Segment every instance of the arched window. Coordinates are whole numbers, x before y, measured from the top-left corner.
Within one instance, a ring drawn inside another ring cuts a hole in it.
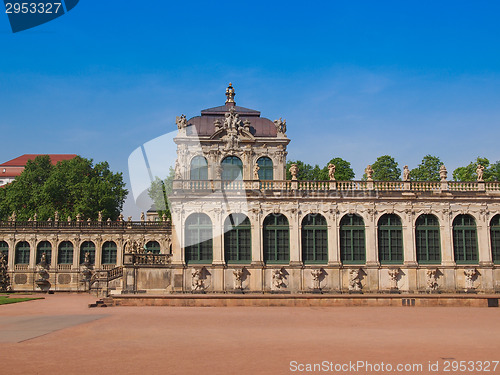
[[[499,264],[500,262],[500,215],[495,215],[491,221],[490,226],[491,242],[492,256],[492,260],[495,264]]]
[[[212,223],[210,218],[206,214],[200,213],[192,214],[186,219],[185,226],[185,259],[187,264],[195,264],[193,263],[206,264],[211,263],[213,258],[212,229]]]
[[[153,254],[160,254],[160,248],[161,250],[160,244],[156,241],[150,241],[146,243],[146,250],[147,252],[151,252]]]
[[[478,250],[477,239],[476,224],[474,218],[469,215],[458,215],[453,221],[453,242],[455,262],[458,264],[476,264],[478,261]]]
[[[38,264],[41,262],[42,254],[45,253],[46,262],[49,266],[51,264],[52,246],[50,242],[48,241],[42,241],[37,245],[36,260],[36,264]]]
[[[379,260],[381,264],[403,264],[403,251],[402,228],[401,219],[396,214],[385,214],[378,220],[378,246]]]
[[[268,157],[262,157],[257,160],[257,163],[260,169],[259,168],[258,175],[260,180],[273,180],[273,164],[272,160]]]
[[[224,226],[224,245],[225,259],[227,263],[251,263],[251,227],[249,219],[245,214],[231,214],[226,218]]]
[[[58,264],[72,264],[73,262],[73,244],[69,241],[64,241],[59,245],[58,252]]]
[[[288,220],[283,214],[270,214],[265,218],[263,228],[263,243],[264,247],[263,252],[264,258],[264,262],[278,264],[288,263],[290,258],[289,229]]]
[[[416,254],[418,263],[427,264],[441,264],[440,232],[439,221],[437,217],[429,214],[419,216],[416,222],[415,234],[416,242]]]
[[[21,241],[16,245],[15,258],[15,264],[29,264],[30,252],[30,247],[29,243],[25,241]]]
[[[343,217],[340,222],[340,254],[342,263],[347,264],[362,264],[366,262],[365,228],[363,218],[354,214],[348,214]]]
[[[95,263],[95,244],[91,241],[86,241],[81,244],[80,249],[80,264],[83,264],[85,261],[85,257],[87,252],[89,254],[89,258],[90,264],[94,265]]]
[[[117,256],[117,246],[115,242],[112,241],[108,241],[103,244],[102,249],[102,264],[116,264]]]
[[[322,215],[316,214],[307,214],[302,221],[302,259],[305,264],[326,264],[328,261],[328,251],[327,228],[327,224],[326,220]]]
[[[208,164],[206,158],[202,156],[196,156],[191,160],[190,173],[190,179],[193,180],[208,180]]]
[[[229,156],[224,158],[221,164],[222,168],[222,180],[230,181],[237,180],[242,180],[243,172],[243,166],[242,162],[238,157],[234,156]]]
[[[8,262],[8,258],[9,248],[8,243],[5,241],[0,241],[0,253],[4,255],[5,257],[6,262]]]

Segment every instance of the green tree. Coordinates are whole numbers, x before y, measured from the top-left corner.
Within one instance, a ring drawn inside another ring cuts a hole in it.
[[[492,164],[490,168],[491,176],[493,181],[500,181],[500,161],[498,161],[493,164]]]
[[[148,195],[153,201],[156,211],[161,219],[164,214],[169,218],[171,218],[171,214],[170,209],[168,203],[168,196],[172,193],[173,189],[173,183],[175,175],[175,170],[170,166],[169,175],[165,180],[161,180],[157,175],[148,190]]]
[[[337,157],[330,160],[321,171],[320,176],[320,180],[324,181],[329,180],[329,174],[328,165],[333,163],[336,167],[335,172],[335,179],[339,181],[349,181],[354,179],[355,174],[349,162],[342,159],[342,158]]]
[[[453,172],[453,179],[456,181],[477,181],[477,172],[476,172],[478,164],[480,164],[485,168],[483,174],[483,179],[486,181],[494,181],[498,168],[497,163],[490,167],[490,161],[486,158],[477,157],[476,161],[470,162],[467,166],[463,167],[456,168]]]
[[[39,220],[46,220],[54,215],[56,210],[62,220],[68,216],[75,218],[78,213],[86,218],[97,219],[99,211],[102,211],[104,219],[110,218],[115,221],[121,212],[124,201],[128,193],[121,173],[114,173],[109,170],[109,164],[105,162],[98,163],[94,166],[92,160],[78,156],[70,160],[59,161],[56,166],[52,165],[48,155],[42,155],[27,163],[23,172],[10,184],[5,186],[0,203],[0,213],[3,220],[7,219],[10,214],[15,211],[18,220],[27,220],[34,217],[36,213]]]
[[[440,181],[440,176],[439,171],[440,167],[444,164],[439,157],[428,155],[423,157],[422,161],[416,168],[412,169],[410,175],[412,180],[417,181]]]
[[[394,158],[388,155],[384,155],[377,158],[376,162],[372,164],[373,174],[373,179],[376,181],[399,181],[401,178],[401,171],[398,167],[398,163],[396,162]],[[363,180],[366,180],[366,174],[363,175]]]

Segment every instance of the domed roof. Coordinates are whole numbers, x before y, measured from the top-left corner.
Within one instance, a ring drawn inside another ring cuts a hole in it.
[[[201,111],[201,116],[196,116],[188,120],[187,126],[193,125],[196,129],[198,136],[211,136],[215,131],[215,127],[214,123],[218,118],[223,124],[224,120],[225,114],[229,112],[232,107],[239,116],[239,119],[244,123],[247,119],[250,123],[250,131],[254,137],[277,137],[277,130],[275,124],[269,119],[260,117],[261,112],[254,110],[238,106],[237,107],[234,98],[235,94],[231,82],[226,91],[227,99],[225,105],[206,109]]]

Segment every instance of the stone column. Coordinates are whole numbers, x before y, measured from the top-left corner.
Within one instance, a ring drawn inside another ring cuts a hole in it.
[[[15,245],[16,241],[14,237],[8,239],[7,242],[9,246],[8,261],[8,270],[10,271],[14,271],[15,253]]]
[[[95,263],[94,268],[97,269],[101,268],[102,260],[102,247],[104,240],[103,242],[102,238],[97,238],[95,242],[94,240],[95,246]]]
[[[250,218],[251,224],[251,236],[252,258],[252,264],[261,266],[263,263],[263,253],[262,248],[263,250],[262,233],[263,227],[261,221],[261,215],[257,211],[254,215],[250,215],[249,220]]]
[[[78,269],[80,257],[79,258],[80,253],[80,249],[79,251],[80,246],[80,242],[79,240],[75,240],[71,243],[73,243],[73,258],[72,269]]]
[[[417,267],[416,251],[415,236],[415,230],[413,220],[413,215],[408,214],[406,215],[401,215],[403,219],[403,226],[402,230],[403,234],[404,261],[404,265],[408,267]]]
[[[366,265],[369,267],[378,267],[379,265],[378,255],[377,234],[377,228],[375,220],[375,215],[373,215],[370,220],[365,223],[366,252]]]
[[[441,238],[442,266],[448,266],[452,267],[455,266],[454,256],[453,251],[453,234],[452,221],[451,223],[449,212],[445,211],[443,214],[443,218],[440,230]]]
[[[290,266],[302,266],[301,253],[301,245],[299,242],[301,237],[299,233],[300,227],[298,220],[298,215],[296,211],[290,214],[291,218],[290,217],[289,227],[290,239],[289,237],[290,245]]]
[[[489,223],[484,221],[478,222],[477,228],[478,246],[479,265],[488,267],[493,265],[492,258],[491,248],[490,231]]]
[[[34,238],[32,238],[27,240],[30,246],[30,252],[29,269],[35,269],[36,267],[36,239]]]
[[[213,216],[210,218],[213,220],[212,231],[212,237],[213,237],[212,241],[213,247],[213,256],[212,265],[225,265],[224,259],[223,236],[223,230],[222,215],[220,210],[216,209]]]
[[[329,216],[331,217],[327,217],[328,231],[327,235],[328,245],[328,265],[334,267],[338,267],[341,265],[340,250],[340,241],[338,219],[336,213]]]

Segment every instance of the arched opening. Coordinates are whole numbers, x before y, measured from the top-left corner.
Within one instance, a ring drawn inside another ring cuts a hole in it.
[[[477,233],[475,219],[470,215],[464,214],[462,215],[458,215],[453,221],[453,239],[454,257],[457,264],[478,264],[478,256]]]
[[[0,254],[1,254],[5,257],[5,261],[8,262],[9,247],[7,242],[5,241],[0,241]]]
[[[229,156],[224,158],[221,164],[222,168],[222,180],[229,181],[238,180],[242,180],[243,176],[243,166],[242,162],[238,157],[234,156]]]
[[[50,242],[48,241],[42,241],[37,245],[36,260],[36,264],[40,264],[42,258],[42,254],[46,253],[45,254],[45,260],[48,265],[50,265],[51,264],[52,246]]]
[[[72,264],[73,262],[73,244],[69,241],[65,241],[61,243],[60,244],[58,248],[58,264]]]
[[[201,213],[191,214],[186,220],[185,225],[185,258],[186,264],[207,264],[211,263],[213,258],[212,227],[212,222],[208,215]]]
[[[80,249],[80,264],[82,264],[85,262],[85,258],[87,253],[89,254],[89,260],[90,264],[94,265],[95,263],[95,244],[91,241],[86,241],[81,244]]]
[[[423,264],[441,264],[440,232],[439,221],[437,217],[431,214],[425,214],[419,216],[416,222],[415,230],[416,248],[416,252],[417,262]]]
[[[345,264],[364,264],[366,261],[365,228],[364,221],[361,216],[354,214],[347,214],[340,220],[340,248],[341,262]]]
[[[500,215],[495,215],[492,219],[490,223],[491,245],[492,257],[492,261],[496,264],[500,264]]]
[[[302,261],[306,264],[324,264],[328,263],[328,247],[327,224],[326,220],[321,214],[307,214],[302,221],[302,228],[301,232],[302,236]]]
[[[271,264],[284,264],[289,263],[290,255],[289,228],[288,219],[282,214],[270,214],[265,218],[263,228],[263,241],[264,249],[263,247],[264,262]]]
[[[196,156],[191,160],[190,171],[190,179],[193,180],[208,180],[208,164],[206,158],[202,156]]]
[[[146,250],[149,254],[150,251],[152,254],[160,254],[161,248],[160,244],[156,241],[150,241],[146,243]]]
[[[268,157],[262,157],[257,160],[257,163],[259,167],[258,176],[259,176],[259,180],[273,180],[273,164],[272,160]]]
[[[402,228],[401,219],[396,214],[385,214],[378,220],[378,246],[379,262],[382,264],[403,264],[403,247]]]
[[[224,224],[224,247],[225,261],[229,264],[235,264],[240,263],[247,264],[251,262],[251,227],[249,219],[246,215],[240,213],[236,214],[232,214],[227,217]]]
[[[21,241],[16,245],[15,256],[15,264],[29,264],[30,252],[30,247],[29,243],[25,241]]]
[[[106,241],[102,246],[102,264],[116,264],[117,258],[117,246],[115,242],[111,241]]]

